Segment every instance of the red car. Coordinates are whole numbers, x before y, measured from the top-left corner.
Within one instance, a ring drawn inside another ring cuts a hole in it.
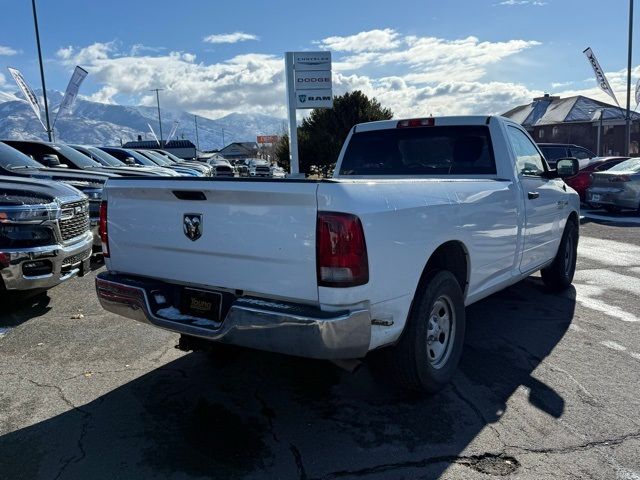
[[[586,166],[580,169],[577,175],[565,179],[565,183],[574,189],[579,195],[581,202],[586,202],[586,189],[591,185],[591,174],[595,172],[608,170],[610,168],[629,158],[630,157],[597,157]]]

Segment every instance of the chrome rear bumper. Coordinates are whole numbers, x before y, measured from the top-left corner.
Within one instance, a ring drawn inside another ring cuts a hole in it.
[[[364,309],[348,310],[337,312],[326,312],[310,307],[249,297],[239,297],[231,305],[222,322],[216,323],[210,320],[174,314],[167,316],[164,309],[158,308],[151,296],[155,294],[158,283],[136,277],[122,276],[106,272],[96,276],[96,291],[101,304],[104,309],[119,315],[175,332],[236,345],[304,357],[322,359],[350,359],[364,357],[369,349],[371,330],[370,312]]]

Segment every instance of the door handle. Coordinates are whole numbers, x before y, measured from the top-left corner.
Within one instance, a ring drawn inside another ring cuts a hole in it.
[[[539,198],[539,192],[528,192],[528,199],[535,199]]]

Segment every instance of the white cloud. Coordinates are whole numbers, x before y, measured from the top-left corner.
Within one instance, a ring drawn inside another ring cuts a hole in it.
[[[11,56],[15,55],[19,53],[19,51],[10,47],[0,45],[0,56]]]
[[[235,33],[221,34],[215,34],[204,37],[203,41],[207,43],[218,44],[228,44],[251,40],[256,40],[260,39],[254,34],[249,34],[242,32],[233,32]]]
[[[81,64],[89,71],[91,79],[103,87],[89,98],[99,101],[112,102],[116,94],[129,98],[132,102],[147,105],[155,105],[155,98],[147,92],[152,88],[164,88],[161,100],[164,107],[184,109],[213,117],[217,117],[233,112],[255,112],[284,115],[284,61],[278,56],[259,54],[247,54],[234,57],[220,63],[210,64],[195,63],[195,55],[187,52],[171,52],[161,55],[133,56],[120,52],[111,44],[95,44],[79,49],[72,48],[59,51],[59,57],[66,66]]]
[[[391,50],[398,47],[400,43],[398,39],[399,35],[395,30],[388,28],[382,30],[376,29],[368,31],[364,31],[350,36],[333,36],[325,38],[318,42],[314,42],[322,48],[334,51],[355,52]]]
[[[334,49],[334,88],[337,95],[357,88],[377,98],[383,105],[392,109],[397,116],[487,113],[499,113],[526,102],[543,92],[529,90],[526,86],[512,82],[487,82],[484,78],[492,66],[536,46],[539,42],[515,39],[501,42],[482,41],[475,37],[458,39],[406,36],[392,29],[379,29],[343,37],[328,37],[321,41],[323,46],[331,44],[340,50]],[[152,88],[164,88],[161,100],[164,107],[182,109],[215,118],[232,112],[263,113],[285,117],[284,63],[281,55],[247,53],[213,64],[197,62],[194,54],[189,52],[151,52],[132,54],[130,49],[119,48],[115,42],[93,44],[82,48],[68,47],[58,50],[58,59],[69,67],[80,64],[89,70],[91,79],[101,87],[90,99],[112,103],[116,97],[132,103],[155,105],[155,97],[148,91]]]
[[[118,89],[115,87],[110,85],[106,85],[99,90],[93,94],[88,96],[82,96],[87,100],[102,103],[111,104],[115,104],[113,97],[119,93]]]
[[[140,54],[144,52],[151,52],[156,53],[161,52],[166,50],[166,48],[164,47],[158,47],[148,46],[141,44],[135,44],[131,47],[130,51],[130,55],[135,56]]]
[[[116,51],[115,42],[102,43],[97,42],[86,47],[77,50],[71,46],[60,48],[56,53],[57,57],[66,62],[73,60],[71,63],[78,65],[91,64],[98,61],[108,59],[111,54]]]

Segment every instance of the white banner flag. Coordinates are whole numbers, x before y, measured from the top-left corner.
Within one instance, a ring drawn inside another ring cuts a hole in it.
[[[599,88],[612,97],[618,106],[620,106],[616,97],[602,69],[591,48],[588,48],[583,51],[590,63],[594,72]]]
[[[179,122],[177,121],[175,121],[173,126],[170,132],[165,141],[165,147],[176,132],[179,124]]]
[[[40,108],[37,97],[33,91],[28,85],[24,79],[20,71],[14,68],[8,67],[8,69],[11,75],[20,89],[22,93],[34,112],[46,132],[46,127],[42,121]]]
[[[150,131],[153,136],[155,140],[158,144],[161,149],[162,147],[151,125],[148,122],[148,126],[150,130]]]
[[[635,94],[635,98],[637,105],[640,104],[640,78],[639,78],[636,85]],[[637,109],[637,106],[636,107]]]
[[[75,101],[81,84],[86,77],[88,72],[77,65],[69,82],[63,98],[54,121],[54,126],[58,117],[65,111],[71,109]]]

